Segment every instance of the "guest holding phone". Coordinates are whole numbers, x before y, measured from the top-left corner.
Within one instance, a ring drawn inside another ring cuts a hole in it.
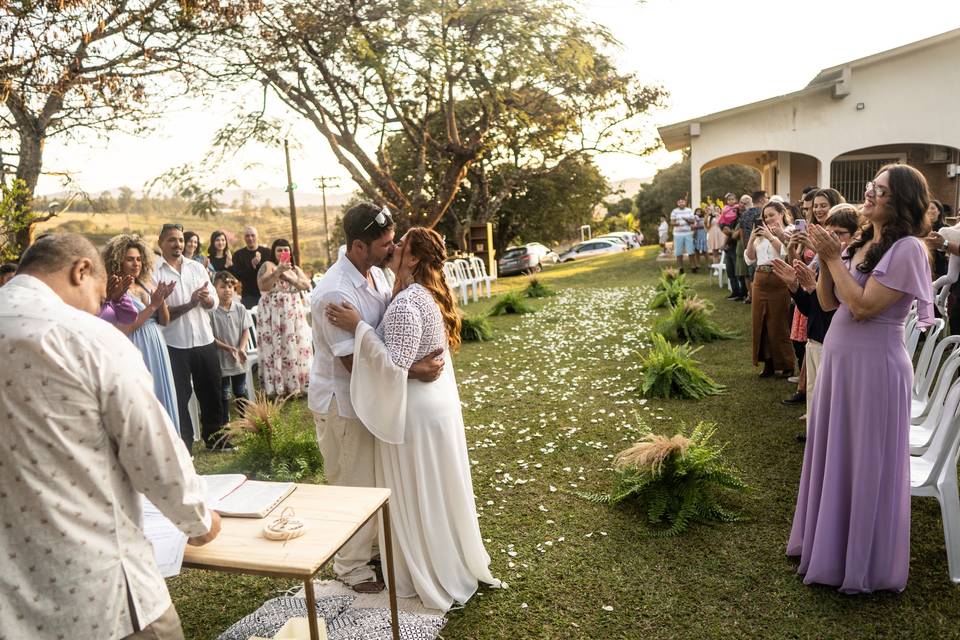
[[[261,294],[257,314],[257,323],[260,377],[263,391],[269,396],[297,395],[305,393],[309,380],[309,369],[312,356],[311,330],[306,318],[305,308],[301,301],[301,293],[310,290],[310,282],[300,267],[293,263],[290,243],[285,239],[277,239],[272,245],[269,256],[260,267],[257,276],[257,284]]]
[[[752,316],[753,358],[754,366],[762,362],[764,367],[760,377],[770,377],[776,374],[784,379],[794,374],[794,355],[789,338],[789,316],[790,294],[785,284],[773,274],[773,261],[786,257],[786,209],[782,203],[770,200],[762,209],[761,216],[753,227],[745,249],[745,260],[750,265],[757,265],[752,288]]]

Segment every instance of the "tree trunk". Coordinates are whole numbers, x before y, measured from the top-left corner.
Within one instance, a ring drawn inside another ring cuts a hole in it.
[[[29,216],[31,202],[34,195],[41,172],[44,137],[40,132],[20,132],[19,161],[17,165],[16,179],[21,180],[25,183],[26,193],[14,203],[15,210],[23,217]],[[15,236],[15,242],[18,253],[22,254],[32,244],[35,232],[35,226],[43,220],[31,220],[28,224],[17,230]]]

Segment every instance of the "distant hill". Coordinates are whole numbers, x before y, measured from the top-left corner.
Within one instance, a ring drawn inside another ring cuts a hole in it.
[[[225,190],[219,199],[227,206],[234,201],[243,202],[244,194],[248,194],[252,204],[259,206],[269,200],[273,206],[285,206],[288,200],[286,191],[281,188],[266,188],[254,189],[233,188]],[[322,206],[322,193],[313,191],[302,191],[298,189],[294,192],[297,206]],[[327,191],[327,206],[337,207],[345,203],[351,198],[352,194],[348,192],[339,192],[335,193]],[[50,200],[66,200],[73,192],[62,191],[53,193],[41,194],[41,196]],[[115,199],[121,192],[119,187],[111,189],[88,192],[91,198],[95,198],[105,191],[109,192]],[[133,190],[136,197],[142,196],[142,190]]]
[[[618,200],[625,197],[631,197],[637,193],[643,185],[648,184],[653,180],[654,174],[644,177],[633,177],[611,182],[610,185],[611,191],[609,196],[604,200]]]

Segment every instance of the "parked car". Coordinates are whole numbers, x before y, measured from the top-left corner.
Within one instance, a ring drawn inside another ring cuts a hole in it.
[[[610,253],[625,251],[627,247],[624,243],[616,240],[597,238],[578,243],[560,256],[560,262],[566,262],[577,259]]]
[[[642,234],[640,234],[628,231],[615,231],[597,237],[600,238],[618,238],[623,240],[629,248],[635,248],[641,246],[642,242]]]
[[[540,243],[529,243],[523,246],[507,248],[498,261],[498,276],[505,276],[520,273],[535,273],[541,270],[544,264],[555,264],[559,261],[559,257],[556,253]]]

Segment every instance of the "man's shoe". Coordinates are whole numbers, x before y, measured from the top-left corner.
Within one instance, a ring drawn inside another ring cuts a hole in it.
[[[806,395],[803,393],[796,392],[791,396],[781,401],[784,405],[790,405],[801,404],[806,402]]]
[[[741,297],[736,294],[733,294],[733,293],[725,298],[728,300],[734,300],[741,299]]]
[[[374,594],[382,592],[385,588],[385,583],[378,580],[372,580],[370,581],[362,582],[351,586],[351,589],[360,594]]]
[[[797,384],[799,381],[799,377],[797,376],[792,376],[788,378],[787,377],[787,382],[793,384]]]

